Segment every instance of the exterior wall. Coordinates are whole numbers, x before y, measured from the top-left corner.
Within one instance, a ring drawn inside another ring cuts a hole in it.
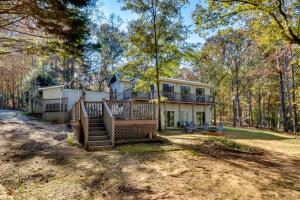
[[[51,99],[60,98],[61,96],[61,92],[62,88],[60,87],[56,88],[54,88],[46,89],[42,91],[43,93],[43,99]]]
[[[162,127],[163,129],[168,128],[177,128],[178,126],[177,124],[179,120],[180,111],[187,111],[188,113],[188,121],[192,121],[196,123],[196,112],[205,112],[205,122],[209,124],[210,124],[211,116],[210,107],[209,105],[203,106],[205,105],[194,105],[194,112],[193,109],[193,105],[191,104],[165,103],[167,104],[162,103],[161,106],[161,119]],[[166,111],[174,111],[174,127],[166,127],[166,115],[165,117]],[[156,106],[156,116],[158,119],[158,106]]]
[[[104,99],[108,100],[109,98],[109,93],[107,92],[100,92],[86,91],[85,96],[85,101],[92,102],[102,101]]]
[[[80,90],[68,89],[63,89],[62,96],[63,97],[67,97],[68,99],[68,103],[67,110],[70,111],[75,103],[77,102],[82,95],[82,92]],[[58,98],[60,98],[59,96]]]
[[[123,95],[124,91],[131,88],[131,83],[127,81],[122,81],[118,80],[116,81],[112,84],[111,85],[112,91],[117,94],[117,100],[123,100]]]
[[[43,90],[43,99],[57,99],[67,97],[68,99],[68,105],[67,110],[70,111],[75,103],[77,102],[82,95],[82,91],[81,90],[69,89],[63,89],[61,93],[61,88],[51,88],[53,89],[49,89]],[[85,94],[86,101],[101,101],[104,99],[102,98],[109,99],[109,93],[105,92],[100,92],[86,91]]]
[[[68,112],[44,112],[42,115],[42,119],[46,121],[53,122],[62,123],[70,121],[70,113]]]
[[[160,86],[160,91],[164,90],[163,89],[163,84],[169,84],[174,85],[174,92],[176,93],[180,93],[180,86],[187,86],[191,88],[191,90],[190,94],[196,94],[196,89],[199,88],[203,88],[205,90],[205,94],[203,95],[210,95],[210,88],[203,86],[198,86],[187,84],[179,83],[175,83],[163,81],[161,81]]]

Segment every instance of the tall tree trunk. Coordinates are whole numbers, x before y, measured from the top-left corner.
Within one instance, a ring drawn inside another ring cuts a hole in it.
[[[239,90],[239,83],[240,85],[239,76],[239,68],[237,64],[235,64],[236,78],[235,76],[236,82],[236,108],[237,106],[236,111],[236,118],[238,118],[239,126],[242,126],[242,116],[240,103]]]
[[[267,108],[268,122],[268,128],[271,128],[271,122],[270,109],[270,105],[271,95],[269,92],[268,97],[268,104]]]
[[[233,127],[236,127],[237,120],[236,105],[236,95],[235,98],[232,99],[232,105],[233,119],[232,118],[233,122]],[[232,94],[234,94],[234,81],[232,81]]]
[[[291,76],[292,84],[292,98],[293,102],[294,118],[295,130],[297,133],[298,127],[298,117],[297,110],[296,97],[296,93],[295,76],[295,65],[293,64],[291,64],[291,74],[292,78]],[[292,54],[292,50],[291,49],[291,54]],[[294,55],[290,55],[292,56]]]
[[[256,126],[258,127],[262,127],[261,116],[261,89],[259,86],[258,93],[258,101],[257,99],[258,104],[256,105],[258,105],[257,110],[257,124]]]
[[[214,126],[216,126],[217,122],[217,112],[216,105],[213,105],[214,113]],[[214,95],[215,98],[217,96],[217,92],[215,90]]]
[[[283,78],[283,74],[281,70],[279,72],[279,79],[280,91],[279,89],[280,95],[279,93],[280,97],[280,100],[281,112],[283,128],[284,131],[288,131],[287,126],[286,112],[285,103],[284,87]]]
[[[281,106],[280,106],[277,113],[277,131],[280,131],[281,130],[280,123],[281,125],[282,111]]]
[[[284,70],[284,74],[286,85],[286,92],[288,103],[289,113],[290,117],[290,121],[291,131],[296,134],[295,125],[296,127],[295,122],[293,108],[292,97],[291,99],[290,90],[290,84],[288,72],[289,60],[285,50],[284,55],[284,65],[283,63]]]
[[[155,59],[156,77],[156,82],[158,97],[158,129],[159,133],[162,129],[161,118],[161,104],[160,87],[160,83],[159,79],[160,75],[159,62],[159,57],[158,59],[159,53],[158,42],[157,33],[156,16],[156,5],[154,5],[154,0],[151,1],[152,7],[152,11],[153,25],[154,33],[155,51]]]
[[[249,116],[249,126],[251,126],[252,128],[253,124],[253,118],[252,103],[252,94],[249,84],[248,87],[248,102]]]

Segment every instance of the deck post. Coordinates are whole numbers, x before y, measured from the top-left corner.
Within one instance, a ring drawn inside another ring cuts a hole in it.
[[[194,113],[195,115],[194,108],[194,102],[192,105],[192,119],[193,123],[195,123],[195,119],[194,121],[195,118],[195,116]]]
[[[129,103],[130,109],[129,114],[129,118],[132,119],[133,117],[133,100],[130,100]]]
[[[181,119],[180,118],[181,106],[181,102],[179,102],[179,107],[178,118],[179,122]],[[181,128],[183,127],[178,127]],[[174,123],[174,125],[175,125],[175,124]]]
[[[165,130],[167,126],[166,123],[167,125],[166,113],[167,115],[166,108],[166,101],[164,101],[164,118]]]

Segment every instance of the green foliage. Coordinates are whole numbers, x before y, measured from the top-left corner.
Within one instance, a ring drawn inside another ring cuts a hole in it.
[[[221,27],[233,26],[237,24],[237,21],[240,24],[246,24],[257,32],[263,33],[263,35],[257,34],[255,35],[264,39],[261,40],[273,40],[279,38],[300,45],[300,36],[298,32],[300,24],[299,11],[300,1],[279,0],[281,1],[265,0],[260,1],[254,0],[227,0],[223,1],[207,0],[207,6],[197,5],[196,9],[193,14],[194,21],[199,30],[203,34],[205,34],[207,30],[215,30]]]
[[[97,60],[94,60],[88,57],[87,59],[92,66],[94,64],[97,68],[93,69],[93,73],[96,78],[99,87],[99,91],[103,89],[105,81],[109,82],[108,81],[112,74],[116,69],[118,65],[120,65],[123,58],[124,50],[125,52],[126,33],[120,29],[123,23],[120,17],[116,17],[114,14],[110,15],[108,20],[99,26],[100,27],[96,26],[92,28],[93,35],[96,43],[91,51],[98,53],[95,56]]]
[[[165,77],[170,77],[175,75],[184,54],[185,40],[187,34],[187,30],[183,23],[180,11],[186,1],[170,0],[166,1],[160,0],[155,0],[151,1],[141,0],[131,1],[127,0],[123,0],[124,9],[131,10],[139,15],[138,19],[132,21],[129,26],[128,37],[129,38],[128,49],[126,56],[128,61],[123,68],[123,72],[128,76],[141,78],[137,85],[140,89],[146,87],[150,84],[156,85],[160,76]]]
[[[66,141],[67,144],[71,146],[74,146],[75,144],[75,139],[73,134],[68,134]]]
[[[18,1],[13,0],[3,2],[0,6],[1,12],[0,14],[2,19],[0,23],[0,27],[5,30],[0,34],[4,39],[0,41],[4,48],[0,49],[0,54],[19,51],[26,51],[32,53],[36,52],[36,50],[44,51],[55,51],[59,49],[64,49],[73,54],[80,55],[83,51],[85,41],[88,31],[87,24],[88,22],[86,14],[81,9],[88,6],[91,1],[89,0],[72,0],[56,1],[48,0],[42,1],[34,0],[29,2],[25,0]]]

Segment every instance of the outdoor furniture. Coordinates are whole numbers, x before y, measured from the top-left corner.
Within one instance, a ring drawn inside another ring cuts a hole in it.
[[[186,131],[186,133],[191,133],[195,131],[196,129],[197,131],[197,128],[194,122],[191,122],[187,124],[189,125],[185,127]]]
[[[222,133],[223,133],[224,129],[224,127],[222,123],[220,123],[217,127],[217,132]]]
[[[204,131],[209,131],[210,127],[208,123],[205,122],[203,127]]]
[[[187,122],[183,121],[178,121],[178,124],[179,128],[184,128],[185,127],[185,123]]]

